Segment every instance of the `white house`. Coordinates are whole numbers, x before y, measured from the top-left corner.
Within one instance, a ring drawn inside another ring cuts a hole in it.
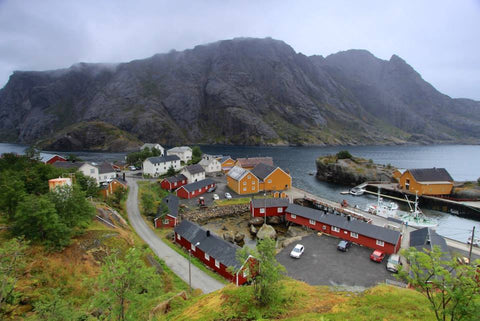
[[[165,152],[164,148],[159,144],[157,143],[146,143],[141,146],[140,150],[142,150],[146,148],[149,148],[150,150],[154,148],[160,151],[161,152],[161,156],[163,156],[165,155],[164,151]]]
[[[110,181],[114,179],[117,175],[112,165],[112,164],[106,162],[102,162],[104,163],[93,165],[98,168],[98,177],[97,181],[100,182]]]
[[[195,165],[190,165],[182,169],[181,174],[182,174],[187,177],[187,180],[189,184],[195,182],[205,179],[205,171],[204,169],[201,165],[197,164],[193,164]]]
[[[100,164],[84,162],[65,162],[55,162],[53,165],[54,167],[66,169],[70,169],[74,168],[84,174],[85,176],[94,178],[99,185],[102,182],[115,178],[116,174],[114,170],[112,165],[108,163],[104,163]]]
[[[180,159],[177,155],[168,155],[168,156],[156,157],[150,157],[146,159],[143,163],[143,173],[154,177],[162,175],[166,173],[171,166],[176,170],[180,170],[181,166]]]
[[[208,159],[202,159],[199,163],[204,169],[207,174],[211,173],[220,172],[221,170],[221,163],[215,158],[212,158]]]
[[[192,150],[190,147],[186,146],[182,146],[180,147],[175,147],[171,149],[167,150],[167,155],[175,155],[179,157],[181,161],[186,163],[192,159]]]

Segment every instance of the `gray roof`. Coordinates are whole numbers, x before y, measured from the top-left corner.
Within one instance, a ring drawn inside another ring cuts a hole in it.
[[[421,182],[426,182],[445,181],[449,181],[453,182],[453,178],[450,175],[446,170],[445,168],[427,168],[425,169],[408,169],[408,170],[412,175],[414,177],[416,181]]]
[[[277,168],[275,167],[264,163],[260,163],[254,167],[251,171],[252,173],[260,179],[263,180],[269,175]]]
[[[79,169],[82,165],[86,164],[83,162],[56,162],[51,165],[57,168],[66,169]]]
[[[234,159],[229,156],[224,156],[218,161],[221,163],[225,162],[226,160],[231,159],[233,160]]]
[[[42,162],[46,162],[50,160],[52,158],[56,156],[60,157],[64,159],[68,159],[66,157],[56,154],[50,154],[44,153],[40,153],[40,159]]]
[[[155,157],[150,157],[145,160],[147,160],[151,163],[153,164],[164,163],[172,161],[178,161],[181,159],[176,155],[165,155],[167,156]]]
[[[112,164],[105,162],[95,166],[99,169],[99,174],[115,172],[114,168],[113,168]]]
[[[333,226],[365,236],[392,244],[397,244],[400,238],[401,233],[393,230],[371,224],[358,220],[353,219],[349,220],[344,216],[332,214],[324,214],[324,212],[295,204],[290,204],[286,210],[286,212],[300,216]]]
[[[252,202],[253,208],[275,207],[284,207],[289,206],[289,199],[287,198],[266,198],[262,199],[258,198],[257,199],[253,199]]]
[[[172,194],[168,195],[162,199],[162,203],[166,204],[168,208],[168,214],[171,216],[176,218],[178,216],[179,206],[179,198]],[[161,217],[161,211],[162,207],[160,206],[159,205],[157,212],[157,217]]]
[[[177,174],[179,175],[171,176],[164,179],[171,183],[178,182],[183,180],[187,180],[187,178],[182,174]]]
[[[433,229],[425,227],[414,231],[410,232],[410,247],[414,247],[418,250],[422,251],[425,249],[429,250],[433,250],[433,246],[438,246],[442,252],[446,253],[449,257],[449,249],[444,238],[436,233]]]
[[[238,158],[237,161],[241,167],[252,167],[252,168],[261,163],[265,163],[265,164],[273,166],[274,165],[272,157],[254,157],[250,158]]]
[[[216,184],[214,183],[216,182],[209,178],[192,183],[188,184],[187,184],[181,187],[181,188],[185,188],[188,192],[191,192],[195,190],[200,189],[206,186],[212,184]]]
[[[238,180],[240,179],[250,171],[237,166],[235,166],[231,168],[227,175],[236,180]]]
[[[186,168],[183,169],[186,170],[191,174],[195,174],[205,172],[204,168],[199,164],[195,164],[184,167]]]
[[[218,236],[212,233],[207,237],[207,231],[198,225],[184,219],[180,224],[175,227],[175,232],[192,244],[201,243],[196,247],[206,253],[213,259],[217,260],[224,265],[228,267],[233,266],[237,270],[242,266],[242,262],[237,261],[236,256],[237,251],[240,247],[224,240]]]

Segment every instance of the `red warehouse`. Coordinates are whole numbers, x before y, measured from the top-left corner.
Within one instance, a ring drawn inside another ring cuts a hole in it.
[[[182,186],[187,184],[187,178],[182,174],[178,174],[180,175],[173,176],[166,178],[161,181],[161,187],[166,190],[170,190],[168,191],[174,190]]]
[[[196,182],[185,185],[176,190],[176,192],[177,196],[185,199],[189,199],[191,198],[196,197],[206,192],[211,188],[215,188],[215,183],[212,179],[208,178]]]
[[[198,225],[184,219],[180,224],[175,227],[175,242],[180,245],[190,252],[207,266],[227,279],[238,286],[243,284],[249,280],[249,273],[248,264],[255,264],[255,259],[251,256],[244,262],[239,262],[236,257],[237,250],[241,248],[234,244],[230,243],[202,228]],[[233,273],[229,272],[229,267],[233,267]]]
[[[162,199],[162,203],[165,204],[159,206],[157,211],[157,215],[154,219],[154,224],[155,228],[173,227],[177,225],[178,220],[177,220],[179,208],[179,200],[177,196],[170,194]]]
[[[397,231],[374,225],[359,220],[355,220],[348,217],[332,214],[326,214],[322,211],[293,204],[290,204],[286,210],[285,219],[288,221],[344,239],[366,247],[383,251],[389,254],[398,252],[401,244],[401,233]]]
[[[250,203],[250,210],[252,217],[276,216],[280,216],[285,214],[285,209],[289,206],[289,202],[288,198],[267,198],[263,199],[253,199]]]

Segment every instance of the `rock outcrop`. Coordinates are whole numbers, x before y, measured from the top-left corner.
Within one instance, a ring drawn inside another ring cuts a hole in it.
[[[266,145],[301,144],[334,145],[422,143],[480,143],[480,102],[464,99],[454,99],[442,94],[421,78],[417,72],[398,56],[393,55],[390,60],[381,60],[364,50],[351,50],[324,57],[302,55],[280,40],[240,38],[198,46],[190,50],[155,55],[146,59],[117,64],[101,64],[79,63],[65,69],[40,72],[14,71],[5,87],[0,90],[0,140],[28,144],[57,137],[46,145],[51,149],[90,148],[89,144],[109,146],[88,138],[88,127],[78,128],[75,135],[65,136],[64,131],[70,132],[70,126],[83,122],[102,121],[143,141],[153,141],[168,145],[189,143]]]

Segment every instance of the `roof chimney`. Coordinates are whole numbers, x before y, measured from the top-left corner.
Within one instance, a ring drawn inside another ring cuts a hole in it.
[[[208,229],[206,232],[206,236],[209,237],[210,236],[210,232]]]

